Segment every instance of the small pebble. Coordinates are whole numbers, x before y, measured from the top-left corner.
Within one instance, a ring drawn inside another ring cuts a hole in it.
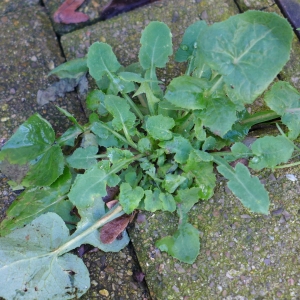
[[[99,290],[99,294],[103,296],[108,297],[109,296],[109,292],[105,289],[101,289],[103,290]]]

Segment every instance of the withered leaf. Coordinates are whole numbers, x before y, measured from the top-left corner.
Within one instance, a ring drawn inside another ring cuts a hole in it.
[[[54,14],[53,17],[54,21],[57,23],[71,24],[85,22],[89,20],[89,16],[81,12],[76,12],[75,10],[79,8],[85,0],[66,0],[58,9]]]
[[[119,217],[103,226],[100,231],[100,238],[101,242],[105,244],[109,244],[113,242],[118,236],[118,235],[124,231],[132,217],[131,215],[124,215],[120,217]]]

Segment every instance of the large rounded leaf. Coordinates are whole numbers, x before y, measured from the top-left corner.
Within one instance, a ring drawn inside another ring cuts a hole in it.
[[[234,16],[221,23],[216,23],[206,29],[198,40],[199,54],[204,56],[205,60],[211,68],[222,74],[225,85],[226,92],[232,101],[238,104],[252,103],[268,86],[279,72],[288,60],[290,51],[293,34],[291,27],[287,21],[275,14],[256,11],[248,11],[246,13]]]

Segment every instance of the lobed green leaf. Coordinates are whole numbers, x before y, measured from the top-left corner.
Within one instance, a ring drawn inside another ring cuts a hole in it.
[[[175,125],[175,121],[171,118],[165,116],[159,115],[155,116],[150,116],[146,121],[146,129],[149,134],[155,139],[162,140],[169,140],[171,139],[173,135],[171,131],[169,130],[172,129]]]
[[[293,153],[294,147],[292,142],[285,137],[281,136],[265,136],[265,137],[257,139],[251,146],[252,153],[255,155],[251,160],[248,166],[256,170],[260,170],[264,168],[273,168],[281,163],[286,163],[291,157]]]
[[[270,205],[268,193],[260,182],[258,178],[251,175],[247,167],[240,163],[237,163],[235,170],[227,164],[222,162],[219,158],[219,160],[214,159],[219,165],[217,169],[225,178],[229,180],[227,184],[229,188],[240,200],[245,207],[251,209],[249,210],[256,213],[269,214],[269,205]]]
[[[288,83],[280,81],[281,82],[276,82],[268,92],[266,92],[264,99],[268,106],[278,114],[282,116],[281,119],[283,124],[285,124],[290,130],[288,134],[289,138],[293,139],[297,138],[300,133],[300,93]]]
[[[266,89],[288,60],[293,36],[293,32],[291,27],[287,20],[275,14],[258,11],[247,11],[247,12],[233,16],[227,20],[219,23],[215,23],[207,28],[199,38],[198,43],[200,55],[204,56],[205,62],[214,70],[221,74],[226,85],[226,92],[231,100],[237,104],[242,104],[251,103]]]

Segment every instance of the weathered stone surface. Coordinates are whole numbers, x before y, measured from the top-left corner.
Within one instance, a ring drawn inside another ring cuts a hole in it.
[[[68,126],[68,120],[62,115],[58,111],[52,103],[41,107],[37,105],[36,97],[39,89],[44,89],[50,84],[46,74],[55,66],[61,64],[64,60],[61,54],[59,46],[49,20],[43,8],[39,6],[35,6],[35,8],[29,7],[16,10],[1,17],[0,22],[1,29],[0,48],[0,58],[1,62],[0,71],[0,130],[1,134],[0,143],[0,147],[4,144],[18,126],[34,113],[37,112],[50,121],[58,133],[62,133]],[[80,101],[78,101],[77,95],[74,93],[65,98],[60,98],[54,103],[66,109],[76,116],[82,124],[85,118],[81,108]],[[1,191],[3,196],[1,204],[0,216],[1,220],[8,205],[12,201],[15,196],[9,189],[6,183],[7,179],[1,176]]]
[[[300,221],[299,216],[299,188],[300,168],[292,168],[285,171],[266,172],[259,175],[270,194],[271,204],[269,217],[249,213],[225,186],[224,178],[219,178],[215,194],[209,201],[197,204],[191,212],[189,221],[200,231],[201,241],[201,249],[199,257],[193,265],[184,264],[157,250],[154,245],[155,241],[160,238],[172,234],[176,229],[176,222],[173,215],[160,213],[147,213],[147,222],[140,224],[136,224],[130,234],[142,268],[146,274],[146,280],[153,299],[248,299],[296,299],[300,296],[299,291],[300,274],[299,273],[300,263],[298,258]],[[287,179],[286,174],[296,175],[297,181],[293,182]]]
[[[40,4],[40,0],[13,0],[15,1],[7,0],[2,0],[0,3],[0,16],[12,11],[19,10],[27,6],[41,5]]]
[[[242,11],[245,11],[249,9],[262,10],[269,7],[273,5],[275,5],[275,0],[236,0],[236,2],[239,7]]]
[[[8,138],[19,125],[35,112],[38,112],[52,123],[61,134],[68,124],[67,119],[61,115],[52,103],[42,107],[38,106],[36,99],[38,90],[43,90],[49,86],[49,79],[47,75],[50,70],[64,61],[59,48],[57,40],[47,16],[42,7],[36,6],[34,10],[28,8],[10,13],[1,18],[0,24],[2,31],[0,42],[0,58],[1,62],[0,71],[0,92],[1,116],[0,120],[1,144]],[[60,98],[54,103],[64,108],[77,116],[80,121],[84,121],[84,116],[81,111],[81,107],[76,94],[74,93],[67,98]]]

